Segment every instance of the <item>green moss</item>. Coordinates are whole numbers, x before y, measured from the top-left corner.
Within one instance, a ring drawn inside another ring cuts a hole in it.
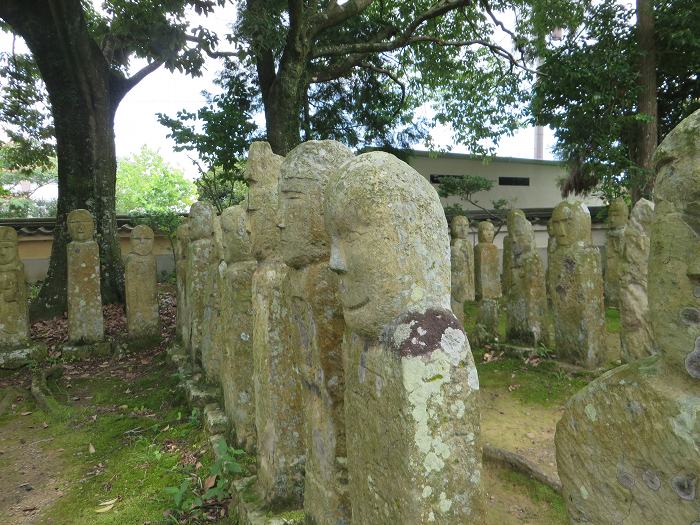
[[[605,323],[606,331],[610,333],[620,333],[620,313],[618,308],[607,307],[605,314]]]
[[[289,511],[274,515],[274,517],[284,520],[285,523],[291,525],[303,525],[305,521],[305,513],[301,510],[297,510],[295,511]]]
[[[510,484],[515,487],[525,490],[528,496],[533,502],[542,504],[548,507],[549,514],[548,519],[563,524],[568,523],[568,518],[563,498],[557,493],[549,487],[521,473],[505,469],[498,469],[498,476],[502,481]]]

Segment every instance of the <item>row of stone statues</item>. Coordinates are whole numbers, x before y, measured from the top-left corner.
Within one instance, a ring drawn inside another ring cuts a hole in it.
[[[507,234],[503,241],[502,274],[499,274],[499,253],[493,242],[494,228],[490,221],[481,221],[478,226],[478,244],[473,248],[468,238],[469,221],[463,216],[454,217],[451,225],[452,309],[458,317],[463,315],[463,302],[477,299],[479,306],[478,323],[475,335],[478,340],[493,340],[498,338],[499,309],[505,310],[506,338],[508,342],[533,347],[554,345],[560,358],[590,368],[603,365],[606,352],[605,329],[604,288],[613,302],[620,304],[622,355],[625,363],[652,354],[646,285],[650,222],[654,211],[653,203],[644,199],[637,201],[628,226],[626,205],[621,198],[610,205],[611,222],[607,254],[607,271],[604,284],[599,252],[591,240],[591,219],[588,209],[579,201],[561,202],[553,211],[549,227],[548,263],[546,270],[536,247],[533,227],[521,210],[510,210],[506,216]]]
[[[67,310],[69,343],[64,348],[65,352],[89,349],[96,350],[104,344],[104,327],[100,286],[100,271],[99,248],[94,239],[94,222],[89,210],[79,209],[70,212],[66,220],[71,240],[67,246]],[[131,252],[126,256],[125,264],[127,325],[130,337],[140,339],[159,335],[159,319],[156,280],[156,262],[153,253],[154,233],[148,226],[138,225],[131,232]],[[26,278],[23,263],[19,260],[17,234],[14,228],[2,226],[0,230],[0,315],[0,350],[7,352],[31,347]]]
[[[189,222],[178,230],[178,332],[195,365],[200,364],[208,379],[221,385],[225,407],[237,444],[257,454],[256,490],[269,508],[302,507],[310,523],[481,523],[483,511],[476,370],[463,327],[450,310],[450,245],[446,220],[437,193],[420,174],[390,154],[375,152],[355,156],[344,145],[331,141],[310,141],[295,148],[284,158],[273,154],[267,142],[251,144],[246,170],[249,192],[247,201],[216,216],[212,208],[202,202],[192,206]]]

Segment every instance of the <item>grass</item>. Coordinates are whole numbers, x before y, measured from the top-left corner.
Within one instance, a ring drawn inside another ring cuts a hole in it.
[[[620,312],[618,308],[608,307],[605,312],[605,326],[607,332],[616,334],[620,332]]]
[[[556,523],[568,523],[568,518],[563,498],[549,487],[519,472],[511,470],[498,468],[497,473],[497,477],[512,490],[517,489],[524,491],[531,501],[543,505],[547,510],[547,518],[549,522]]]
[[[22,419],[22,428],[41,428],[46,421],[44,450],[61,464],[61,479],[69,481],[62,497],[42,512],[39,523],[82,525],[165,523],[164,513],[172,506],[172,498],[163,491],[167,486],[178,486],[193,473],[198,462],[204,470],[213,460],[206,438],[199,421],[190,421],[189,412],[176,386],[176,380],[167,367],[162,356],[156,356],[152,363],[141,368],[135,378],[110,377],[106,372],[68,381],[62,379],[49,385],[61,407],[55,414],[45,414],[26,401],[15,410],[15,414],[32,410],[32,414]],[[115,500],[114,506],[102,513],[97,513],[101,502]],[[6,424],[13,415],[0,417],[0,426]],[[34,437],[12,436],[14,442]]]

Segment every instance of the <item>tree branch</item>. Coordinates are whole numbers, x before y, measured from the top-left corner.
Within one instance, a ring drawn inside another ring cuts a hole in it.
[[[331,0],[325,10],[315,15],[311,20],[312,28],[312,34],[315,35],[330,27],[338,25],[350,18],[359,14],[367,8],[375,0],[350,0],[340,6],[336,0]]]
[[[236,52],[212,51],[207,42],[193,35],[185,35],[185,39],[190,42],[200,45],[202,50],[211,58],[223,58],[228,57],[235,56]]]

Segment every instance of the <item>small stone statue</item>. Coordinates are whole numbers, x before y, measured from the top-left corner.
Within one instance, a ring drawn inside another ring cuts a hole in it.
[[[539,343],[547,341],[547,306],[544,269],[536,248],[533,228],[521,210],[510,210],[507,216],[508,235],[510,242],[510,264],[503,267],[509,274],[505,280],[509,283],[505,302],[506,316],[506,335],[509,341],[537,347]]]
[[[617,198],[610,203],[608,210],[608,217],[609,227],[607,233],[605,285],[605,297],[609,305],[614,306],[619,306],[620,298],[620,276],[623,262],[624,244],[624,233],[628,221],[629,209],[623,198]]]
[[[99,249],[97,243],[93,240],[94,230],[94,221],[89,211],[84,209],[78,209],[70,212],[67,219],[68,229],[72,240],[67,246],[68,290],[68,309],[69,343],[76,345],[82,345],[102,342],[104,338],[104,331],[100,285],[100,268]]]
[[[700,266],[700,111],[695,111],[668,134],[657,149],[654,158],[656,177],[654,192],[655,214],[652,224],[648,276],[649,307],[654,342],[659,354],[618,367],[593,381],[570,400],[556,431],[557,464],[571,524],[695,524],[700,516],[700,496],[698,492],[700,425]]]
[[[565,201],[556,206],[552,215],[552,229],[556,242],[549,261],[556,348],[558,355],[563,359],[588,368],[595,368],[601,364],[605,350],[605,338],[602,272],[600,266],[598,249],[591,244],[591,219],[587,207],[579,201]]]
[[[330,179],[326,195],[326,224],[332,240],[330,266],[339,275],[339,292],[348,331],[344,340],[346,373],[345,404],[349,482],[353,524],[483,524],[478,406],[478,378],[465,333],[450,308],[450,251],[448,229],[439,198],[427,180],[396,157],[381,151],[359,155],[343,164]]]
[[[157,274],[156,261],[153,254],[154,234],[151,228],[146,225],[138,225],[132,230],[130,239],[131,251],[126,258],[125,271],[126,301],[127,325],[130,338],[150,338],[159,336],[160,330],[157,289]]]
[[[647,290],[648,276],[648,263],[650,248],[650,232],[654,214],[654,203],[645,199],[640,199],[633,208],[629,222],[625,228],[623,262],[620,277],[620,316],[621,328],[620,332],[622,356],[625,362],[630,362],[651,355],[655,352],[653,345]]]
[[[29,322],[27,290],[23,263],[19,260],[17,234],[14,228],[0,225],[0,351],[23,347],[29,344]]]
[[[468,237],[469,233],[469,222],[466,216],[455,216],[452,220],[450,227],[451,235],[451,255],[452,311],[464,326],[464,302],[475,300],[474,281],[474,250],[471,242]]]
[[[476,298],[479,302],[478,335],[479,343],[490,341],[498,338],[499,310],[498,300],[501,296],[501,285],[499,271],[499,255],[498,250],[494,243],[495,230],[493,224],[489,221],[480,221],[478,228],[478,243],[475,247],[475,268]]]
[[[188,260],[189,226],[186,220],[179,225],[176,232],[175,251],[176,291],[177,306],[176,317],[176,334],[179,341],[185,345],[189,342],[189,313],[187,303],[187,272]]]

